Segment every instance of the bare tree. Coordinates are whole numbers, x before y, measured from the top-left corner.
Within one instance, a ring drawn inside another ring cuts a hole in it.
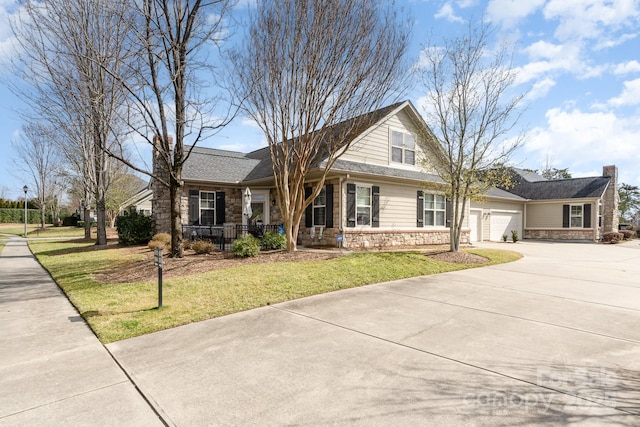
[[[59,181],[58,177],[60,169],[60,159],[57,155],[58,150],[54,142],[51,138],[51,130],[40,124],[33,123],[23,126],[20,136],[12,144],[15,155],[13,162],[17,170],[27,174],[31,182],[29,186],[37,197],[31,200],[36,203],[40,211],[41,227],[45,228],[47,208],[53,207],[53,199],[58,192]]]
[[[210,62],[210,58],[228,37],[227,20],[235,0],[142,0],[129,4],[132,18],[128,48],[129,53],[125,70],[105,68],[108,73],[119,81],[129,98],[129,108],[124,118],[133,132],[153,146],[154,161],[162,165],[163,173],[153,170],[148,170],[123,157],[117,150],[109,149],[109,155],[122,161],[134,170],[150,176],[159,184],[169,190],[170,208],[170,223],[167,230],[156,220],[156,231],[170,231],[172,238],[170,256],[183,257],[181,219],[182,168],[193,148],[198,143],[228,124],[234,114],[219,90],[214,90],[220,71]],[[190,145],[189,149],[185,144],[186,140]]]
[[[21,77],[29,83],[30,89],[23,89],[18,92],[27,98],[39,120],[47,120],[55,128],[64,133],[63,144],[73,144],[77,150],[71,150],[83,165],[78,169],[87,185],[87,197],[90,192],[96,204],[97,226],[97,245],[106,245],[105,212],[105,196],[109,183],[109,164],[106,154],[112,141],[119,137],[113,133],[116,112],[124,100],[120,85],[105,69],[118,68],[123,59],[123,47],[129,29],[126,18],[130,6],[125,2],[104,2],[97,0],[78,1],[48,0],[40,2],[26,0],[22,2],[24,12],[11,26],[20,44]]]
[[[355,134],[371,125],[371,117],[366,114],[390,101],[402,87],[402,82],[407,70],[404,58],[408,43],[409,25],[400,19],[394,4],[383,6],[380,2],[367,0],[303,0],[299,1],[260,1],[253,16],[246,42],[233,56],[236,91],[245,99],[244,110],[262,129],[269,145],[278,203],[283,219],[289,252],[295,250],[300,221],[305,209],[321,192],[327,174],[341,154],[347,149]],[[305,198],[304,183],[310,170],[320,167],[320,172],[309,196]]]
[[[431,44],[423,50],[419,72],[426,91],[426,119],[443,148],[442,152],[430,158],[425,165],[428,170],[435,171],[446,184],[446,192],[452,203],[452,218],[450,230],[450,251],[458,251],[467,202],[481,196],[492,186],[503,184],[508,175],[503,173],[496,166],[507,162],[512,154],[522,144],[523,134],[507,140],[507,135],[514,127],[521,114],[519,109],[524,95],[508,96],[516,76],[516,70],[511,67],[511,51],[507,45],[501,45],[494,49],[489,49],[488,44],[492,31],[490,26],[482,24],[475,28],[470,22],[467,33],[459,37],[445,40],[441,45]]]
[[[140,191],[146,184],[141,178],[131,173],[128,167],[123,164],[120,164],[109,188],[106,199],[107,213],[107,217],[111,227],[115,227],[115,222],[123,203]]]

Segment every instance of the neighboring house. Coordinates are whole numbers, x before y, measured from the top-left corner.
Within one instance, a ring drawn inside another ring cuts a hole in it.
[[[442,181],[434,174],[424,170],[423,159],[432,157],[437,143],[423,120],[410,101],[405,101],[378,110],[366,115],[368,126],[351,133],[348,138],[351,145],[336,162],[327,176],[323,190],[306,211],[300,226],[299,245],[335,245],[340,237],[345,248],[397,247],[430,244],[448,244],[451,207],[444,194]],[[604,193],[615,186],[615,177],[582,178],[554,182],[516,170],[517,185],[513,189],[493,189],[482,203],[473,202],[466,207],[461,243],[484,240],[499,240],[513,229],[526,238],[547,238],[596,239],[602,231],[610,228],[606,219],[601,227],[599,218],[605,218],[610,205]],[[243,192],[248,186],[252,195],[253,220],[267,225],[282,224],[282,216],[278,210],[269,147],[246,153],[199,147],[194,147],[183,168],[182,221],[184,226],[218,227],[245,224],[251,220],[242,214]],[[156,232],[169,231],[170,219],[168,189],[153,181],[152,211],[156,224]],[[319,178],[325,159],[318,159],[318,168],[308,174],[308,195],[314,182]],[[167,174],[161,162],[154,161],[154,173]],[[429,141],[418,141],[423,135],[430,135]],[[350,120],[336,126],[351,126]]]
[[[531,239],[576,240],[598,240],[604,232],[617,230],[618,224],[617,168],[613,166],[604,166],[602,176],[555,180],[548,180],[532,172],[512,168],[512,187],[495,189],[489,192],[484,202],[471,202],[469,214],[470,241],[498,241],[506,234],[511,240],[511,230],[516,230],[520,238]]]
[[[148,216],[152,215],[152,205],[153,191],[151,187],[151,183],[149,181],[139,192],[135,194],[124,202],[121,206],[119,210],[119,215],[126,210],[133,209],[142,214]]]

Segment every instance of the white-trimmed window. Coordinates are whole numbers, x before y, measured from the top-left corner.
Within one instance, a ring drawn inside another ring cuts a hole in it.
[[[446,208],[446,200],[444,195],[425,193],[424,196],[424,226],[445,226]]]
[[[371,187],[365,186],[356,186],[356,225],[371,225]]]
[[[570,205],[570,228],[583,228],[583,205]]]
[[[200,206],[199,204],[200,224],[202,225],[215,225],[215,192],[208,192],[200,191]]]
[[[314,199],[313,204],[313,226],[326,226],[326,191],[326,187],[323,187],[318,196]]]
[[[391,160],[395,163],[401,163],[411,165],[415,165],[415,140],[412,134],[391,130]]]

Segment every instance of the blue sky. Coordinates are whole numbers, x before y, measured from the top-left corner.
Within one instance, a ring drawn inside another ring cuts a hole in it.
[[[528,133],[524,144],[512,160],[519,167],[539,169],[549,160],[555,168],[568,168],[574,176],[595,176],[601,174],[603,165],[616,164],[619,169],[619,181],[640,186],[640,0],[449,0],[397,0],[397,4],[414,20],[411,56],[417,61],[421,49],[430,34],[447,37],[463,34],[466,29],[465,20],[485,18],[497,27],[496,38],[511,41],[515,47],[514,65],[519,73],[514,91],[528,92],[526,100],[528,108],[515,131]],[[21,124],[14,110],[22,104],[4,86],[0,85],[0,196],[20,198],[25,180],[13,171],[11,143],[19,131]],[[239,116],[229,127],[203,144],[207,146],[248,151],[264,146],[266,142],[261,133],[249,120]],[[7,23],[8,16],[17,10],[13,0],[0,0],[0,65],[9,59],[10,32]],[[417,88],[407,95],[420,110],[424,93]],[[6,67],[0,66],[0,79],[6,76]],[[243,13],[247,1],[241,1],[239,13]]]

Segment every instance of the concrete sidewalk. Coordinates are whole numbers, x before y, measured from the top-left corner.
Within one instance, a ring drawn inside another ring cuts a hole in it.
[[[92,332],[47,273],[33,257],[24,239],[13,236],[5,246],[0,257],[0,399],[0,426],[87,426],[110,425],[161,426],[163,423]]]

